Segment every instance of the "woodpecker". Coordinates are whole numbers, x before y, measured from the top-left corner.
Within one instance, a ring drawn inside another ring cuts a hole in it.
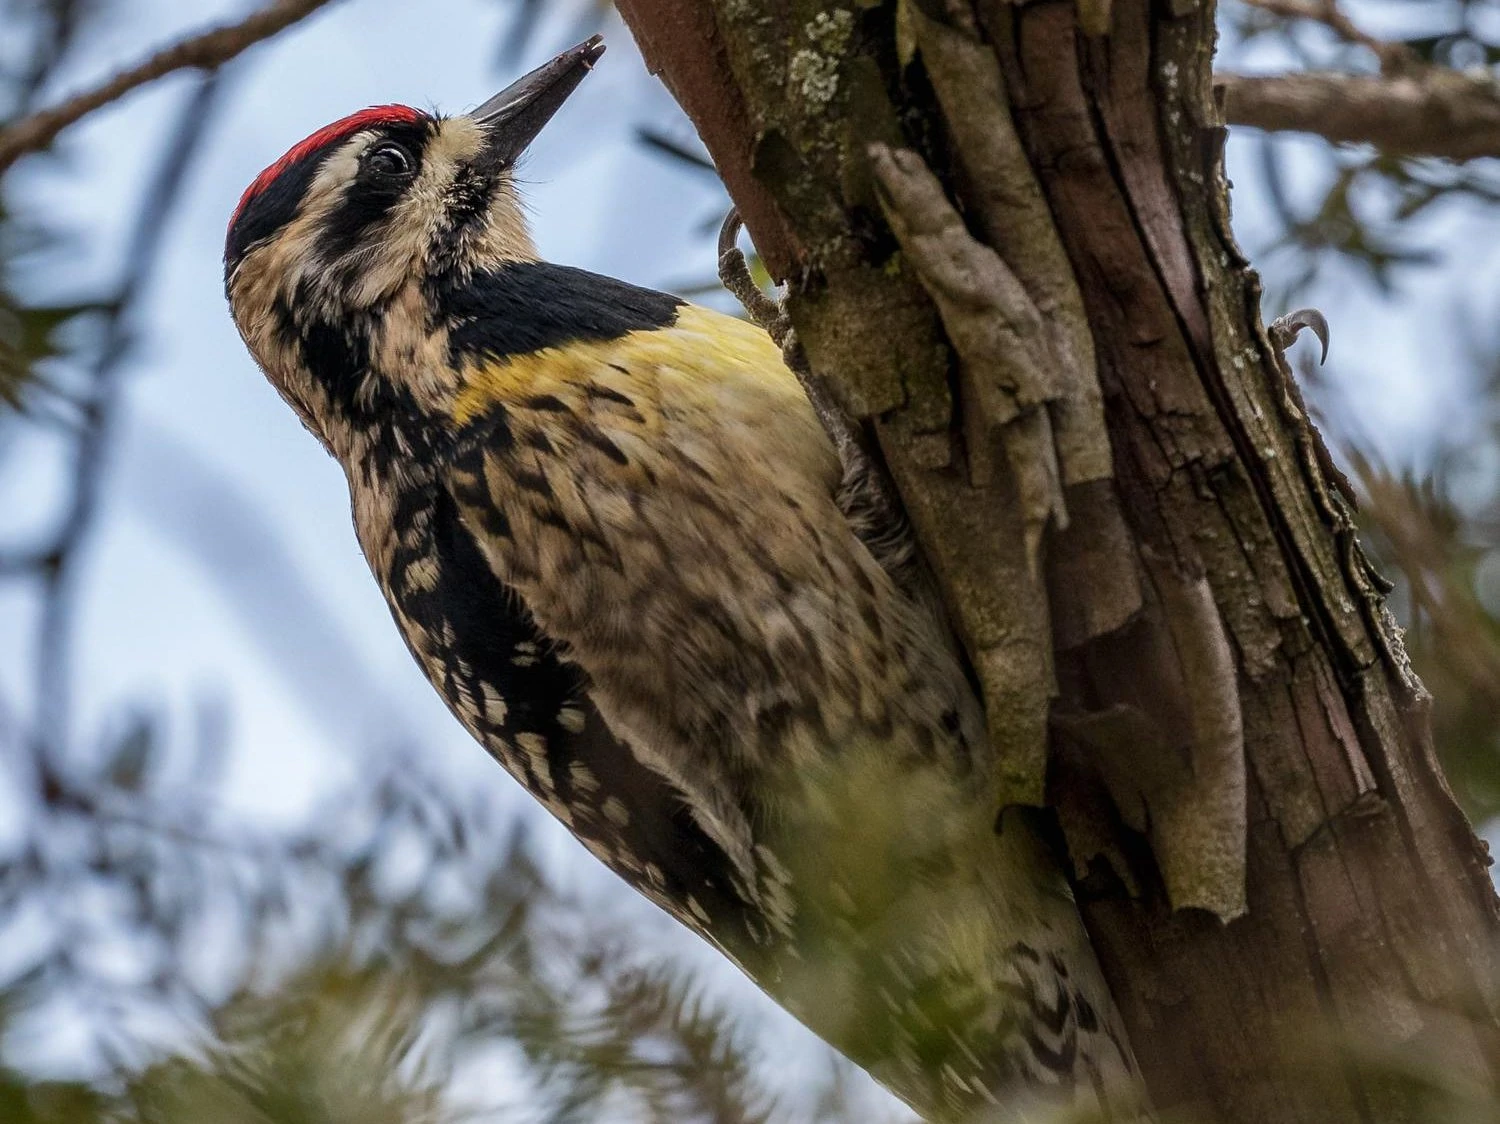
[[[759,326],[633,285],[538,259],[513,179],[516,161],[605,50],[597,36],[538,68],[469,114],[445,117],[394,104],[364,109],[315,132],[260,173],[241,198],[226,235],[225,284],[233,318],[255,361],[347,475],[357,538],[411,653],[462,725],[544,806],[621,878],[724,951],[786,1007],[932,1120],[970,1120],[998,1105],[1090,1106],[1122,1121],[1140,1112],[1136,1067],[1056,854],[1024,810],[999,814],[981,711],[948,630],[927,599],[903,590],[847,515],[841,458],[777,347]]]

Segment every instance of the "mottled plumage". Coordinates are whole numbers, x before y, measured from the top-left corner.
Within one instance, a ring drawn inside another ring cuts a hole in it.
[[[364,112],[320,131],[257,180],[230,224],[225,279],[237,326],[267,375],[347,472],[358,538],[412,653],[463,725],[541,802],[619,875],[729,953],[781,1001],[934,1118],[959,1118],[994,1100],[1105,1101],[1127,1113],[1135,1094],[1128,1051],[1058,863],[1023,812],[1007,813],[997,834],[989,750],[978,706],[941,620],[898,588],[840,511],[841,463],[794,377],[761,329],[658,293],[536,259],[513,193],[510,162],[599,52],[586,44],[469,117],[443,119],[392,106]]]

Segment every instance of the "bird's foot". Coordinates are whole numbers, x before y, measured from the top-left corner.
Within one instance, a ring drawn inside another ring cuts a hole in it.
[[[916,549],[909,524],[890,481],[865,446],[859,426],[834,395],[827,382],[813,371],[792,325],[784,303],[767,295],[752,277],[745,256],[735,242],[743,224],[736,209],[731,209],[722,226],[718,243],[720,281],[738,299],[750,317],[767,332],[781,350],[784,363],[793,372],[838,455],[843,475],[835,500],[854,531],[898,585],[910,592],[920,578],[916,573]]]
[[[763,291],[752,276],[746,257],[737,244],[737,237],[742,227],[742,221],[736,208],[731,207],[720,230],[718,245],[718,271],[721,282],[740,302],[752,319],[769,334],[779,347],[786,348],[792,330],[790,320],[783,302],[773,299]]]
[[[737,209],[731,208],[721,228],[719,240],[719,274],[722,283],[740,302],[750,317],[769,334],[782,352],[783,360],[799,381],[825,431],[833,442],[848,473],[853,459],[859,459],[861,447],[856,424],[836,399],[825,381],[813,372],[794,331],[783,301],[776,300],[766,294],[752,277],[744,254],[735,243],[742,224]]]
[[[1321,346],[1320,365],[1326,361],[1330,342],[1329,326],[1326,317],[1317,309],[1305,308],[1291,312],[1272,321],[1268,328],[1269,339],[1279,353],[1284,354],[1303,329],[1310,329],[1318,339]]]

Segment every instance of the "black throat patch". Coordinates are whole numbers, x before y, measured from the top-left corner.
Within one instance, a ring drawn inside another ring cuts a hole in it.
[[[326,394],[334,417],[364,437],[368,465],[383,477],[390,477],[400,461],[406,475],[424,475],[438,468],[452,444],[452,433],[442,420],[427,415],[405,385],[374,367],[370,346],[380,312],[362,312],[339,324],[305,311],[313,302],[308,294],[299,294],[300,308],[279,300],[274,311],[284,345],[296,349],[306,370]]]
[[[451,275],[440,275],[431,281],[435,303],[449,319],[451,353],[456,364],[465,355],[481,355],[499,359],[585,341],[598,342],[618,338],[634,331],[664,328],[673,324],[683,303],[680,298],[579,269],[542,262],[520,262],[474,273],[461,281]]]

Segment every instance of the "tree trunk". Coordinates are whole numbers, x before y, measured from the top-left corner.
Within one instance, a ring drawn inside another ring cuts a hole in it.
[[[645,56],[696,123],[772,275],[790,281],[790,313],[811,364],[865,424],[911,516],[980,683],[1011,800],[1058,808],[1089,926],[1158,1106],[1191,1108],[1202,1121],[1387,1121],[1428,1119],[1416,1071],[1426,1058],[1453,1084],[1494,1093],[1500,1046],[1495,903],[1484,850],[1451,797],[1432,751],[1424,698],[1355,536],[1344,489],[1260,320],[1260,287],[1229,233],[1221,116],[1211,85],[1214,5],[1186,0],[977,1],[620,0]],[[1398,1081],[1387,1064],[1395,1049],[1409,1073]]]

